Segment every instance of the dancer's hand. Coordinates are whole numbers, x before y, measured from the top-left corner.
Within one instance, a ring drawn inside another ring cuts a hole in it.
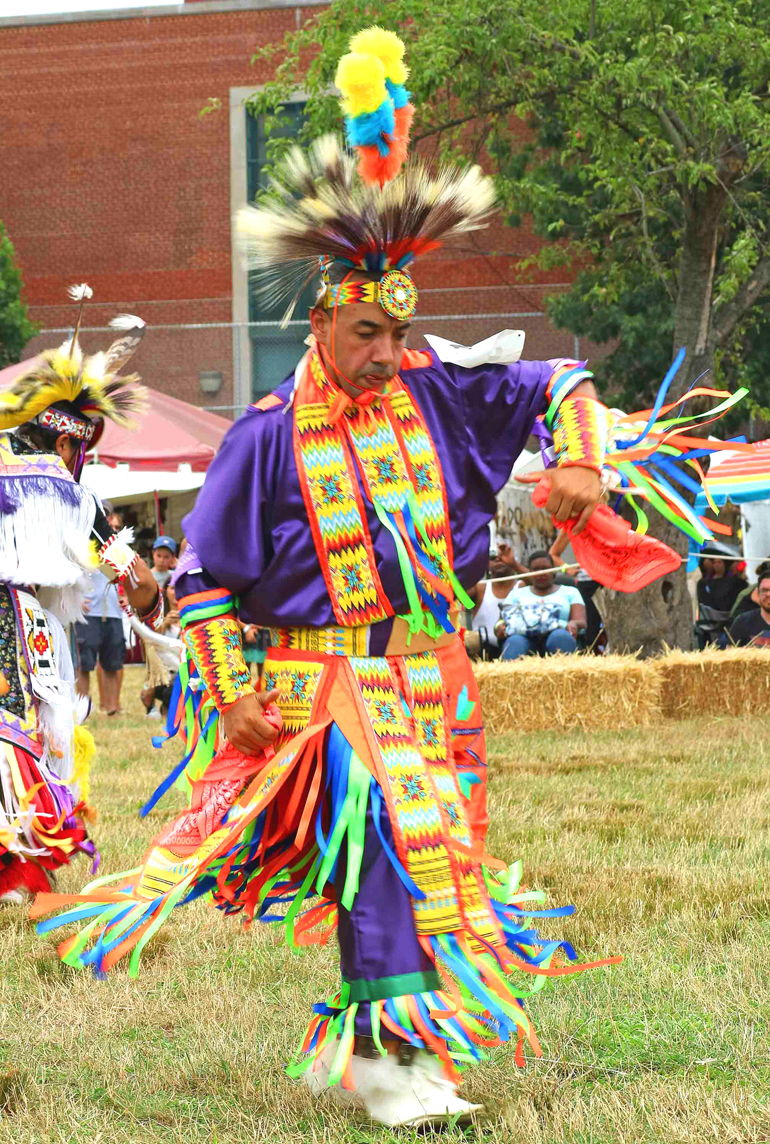
[[[257,754],[274,741],[280,728],[280,715],[275,707],[270,713],[271,718],[265,718],[265,708],[274,703],[278,696],[278,690],[268,692],[250,693],[226,709],[222,715],[224,732],[231,745],[243,753],[249,755]]]
[[[544,506],[559,523],[575,519],[575,525],[571,528],[572,535],[578,535],[582,532],[594,509],[601,500],[602,490],[599,474],[592,469],[574,465],[567,465],[538,472],[524,474],[516,479],[522,483],[533,483],[542,481],[548,485],[548,498]]]

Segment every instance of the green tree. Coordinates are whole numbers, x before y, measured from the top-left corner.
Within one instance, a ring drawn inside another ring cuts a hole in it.
[[[0,225],[0,368],[18,362],[27,343],[40,329],[29,319],[27,305],[21,300],[22,280],[21,274],[16,264],[14,248],[1,222]]]
[[[273,115],[299,84],[309,94],[307,136],[340,124],[333,88],[334,70],[352,32],[379,20],[405,37],[418,116],[415,137],[423,147],[481,157],[496,177],[502,210],[513,225],[527,213],[539,234],[550,240],[537,257],[540,265],[570,264],[584,267],[570,293],[549,303],[553,319],[579,333],[618,342],[602,372],[608,394],[641,406],[681,345],[688,353],[672,392],[680,393],[707,368],[741,381],[751,370],[745,352],[767,327],[770,117],[770,0],[650,0],[646,5],[619,4],[612,0],[511,0],[436,0],[428,6],[419,0],[332,0],[330,6],[280,44],[275,80],[251,99],[253,111]],[[688,643],[682,584],[666,597],[673,624],[664,632],[671,643]]]

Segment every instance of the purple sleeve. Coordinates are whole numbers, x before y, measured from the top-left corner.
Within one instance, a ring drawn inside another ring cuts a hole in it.
[[[507,365],[489,365],[472,368],[464,368],[450,365],[444,367],[450,372],[461,395],[464,420],[468,439],[469,461],[476,478],[496,494],[508,480],[513,464],[524,448],[538,415],[544,412],[547,404],[546,391],[556,363],[547,361],[521,361]]]
[[[200,558],[189,540],[170,579],[170,584],[174,589],[178,603],[188,596],[221,586],[203,569]]]
[[[265,475],[275,471],[270,429],[271,415],[250,411],[232,426],[226,435],[206,477],[193,510],[182,522],[185,534],[199,560],[208,588],[213,582],[240,596],[250,591],[259,580],[271,555],[270,518],[271,489]],[[201,589],[200,574],[190,569],[179,576],[182,594]]]

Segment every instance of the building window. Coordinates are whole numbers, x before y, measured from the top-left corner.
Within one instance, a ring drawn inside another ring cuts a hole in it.
[[[287,306],[285,298],[276,304],[255,292],[250,275],[249,290],[249,322],[254,324],[249,326],[251,369],[251,395],[253,401],[272,391],[292,372],[305,350],[304,341],[308,333],[307,310],[314,297],[313,287],[306,290],[297,305],[294,317],[286,329],[281,329],[279,324]],[[247,184],[249,201],[253,201],[256,193],[267,185],[266,169],[268,136],[263,116],[253,116],[246,110]],[[269,138],[297,138],[304,119],[304,103],[295,102],[283,106],[281,124],[271,127]]]

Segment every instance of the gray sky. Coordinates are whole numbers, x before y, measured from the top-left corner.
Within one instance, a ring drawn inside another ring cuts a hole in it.
[[[169,3],[169,0],[66,0],[0,0],[0,17],[36,16],[45,14],[113,10],[135,7],[155,7]]]

